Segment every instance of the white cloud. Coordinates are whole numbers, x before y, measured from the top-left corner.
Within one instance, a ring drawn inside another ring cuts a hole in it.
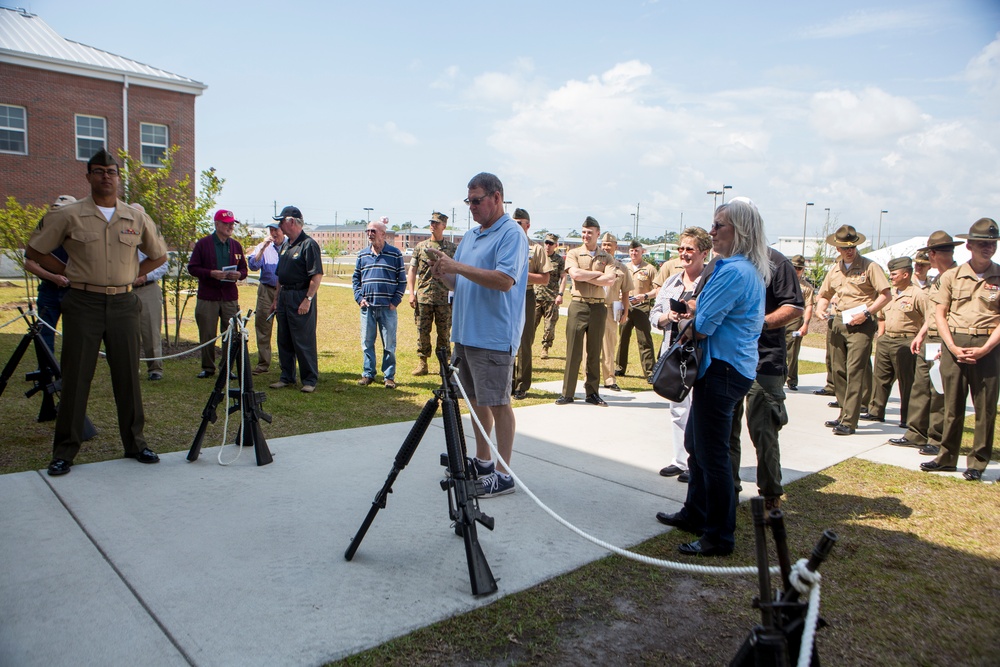
[[[866,142],[900,135],[918,129],[926,120],[915,103],[905,98],[893,96],[875,87],[869,87],[858,93],[847,90],[835,90],[819,92],[813,95],[811,103],[812,124],[823,137],[836,141],[855,142]]]
[[[434,89],[445,90],[449,90],[454,87],[460,71],[458,65],[451,65],[442,72],[437,79],[431,82],[430,87]]]
[[[825,23],[808,27],[803,31],[802,38],[807,39],[842,38],[892,30],[905,29],[909,30],[925,28],[933,25],[936,19],[928,14],[912,10],[885,10],[881,11],[859,10]]]
[[[965,78],[970,84],[973,91],[993,102],[1000,101],[1000,32],[995,40],[991,42],[978,54],[968,64],[965,71]]]
[[[384,136],[391,141],[398,144],[406,146],[412,146],[419,143],[415,136],[402,130],[392,121],[388,121],[379,126],[369,124],[369,128],[372,133]]]

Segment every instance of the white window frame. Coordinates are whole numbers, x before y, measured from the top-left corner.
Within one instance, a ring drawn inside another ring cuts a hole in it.
[[[108,131],[106,118],[102,117],[85,114],[74,114],[74,121],[75,145],[75,152],[77,160],[84,161],[88,161],[100,148],[93,150],[89,150],[87,155],[81,157],[81,140],[94,141],[100,141],[102,144],[101,148],[107,150],[107,135]],[[99,137],[94,135],[80,135],[79,120],[82,118],[101,120],[103,127],[103,136]]]
[[[162,161],[158,160],[154,162],[147,162],[145,154],[147,147],[161,149],[165,158],[169,144],[169,126],[162,124],[140,122],[140,155],[143,167],[158,168],[163,167]],[[146,141],[144,137],[144,128],[163,128],[164,134],[164,140],[162,144],[153,142]]]
[[[12,109],[20,109],[22,113],[23,128],[18,128],[5,125],[0,125],[0,130],[5,130],[11,132],[21,132],[23,136],[24,151],[16,151],[0,149],[0,153],[20,155],[28,155],[28,130],[27,125],[28,121],[26,108],[18,105],[0,104],[0,107],[4,107]]]

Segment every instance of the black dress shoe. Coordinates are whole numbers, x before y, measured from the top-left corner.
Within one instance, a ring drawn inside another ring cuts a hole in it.
[[[927,472],[953,472],[957,470],[956,466],[950,466],[942,465],[935,460],[920,463],[920,470]]]
[[[690,479],[690,475],[689,471],[683,471],[677,478],[678,483],[689,483]]]
[[[159,459],[158,455],[148,448],[145,448],[137,453],[126,453],[124,457],[138,460],[141,463],[151,464],[158,463]]]
[[[589,404],[595,405],[601,407],[608,407],[608,404],[596,393],[594,393],[589,395],[585,398],[585,402]]]
[[[963,478],[969,481],[981,481],[982,475],[982,471],[975,469],[967,469],[963,474]]]
[[[900,429],[901,428],[904,429],[908,429],[908,424],[905,422],[900,421],[898,425]]]
[[[663,512],[658,512],[656,515],[657,520],[661,523],[695,535],[701,535],[702,531],[697,529],[687,518],[678,513],[670,514]]]
[[[564,405],[568,404],[573,403],[575,399],[573,397],[559,396],[555,401],[555,405]]]
[[[682,469],[675,465],[671,464],[666,467],[662,468],[659,473],[662,476],[666,477],[670,477],[679,475],[684,472]]]
[[[616,384],[606,385],[605,384],[604,389],[619,392],[621,391],[621,388],[615,383]]]
[[[793,384],[788,384],[787,387],[790,391],[797,391],[798,389],[797,385]]]
[[[824,426],[828,428],[834,428],[840,425],[840,421],[838,420],[829,420],[824,422]]]
[[[618,377],[624,377],[625,375],[625,371],[623,370],[616,370],[615,372],[615,376]]]
[[[834,393],[824,388],[822,389],[814,390],[812,393],[816,395],[825,396],[829,396],[834,395]]]
[[[940,446],[936,445],[927,444],[920,447],[919,452],[921,455],[935,456],[940,452]]]
[[[828,407],[835,408],[839,408],[840,406],[839,402],[837,401],[830,401],[832,402],[828,402]]]
[[[518,390],[513,393],[512,396],[515,400],[524,400],[526,397],[526,392],[522,390]]]
[[[55,459],[48,465],[48,475],[53,476],[58,476],[68,474],[70,471],[72,464],[66,460],[60,459]]]
[[[852,435],[855,433],[855,429],[845,424],[841,423],[832,429],[833,435],[843,436]]]
[[[899,438],[890,438],[887,443],[897,446],[912,447],[919,448],[923,446],[909,440],[905,437],[901,437]]]
[[[703,544],[701,540],[697,540],[692,542],[682,544],[678,546],[678,551],[683,555],[707,557],[723,557],[732,555],[733,549]]]
[[[867,421],[884,422],[884,417],[878,417],[868,412],[860,414],[859,419]]]
[[[200,379],[204,379],[212,377],[215,375],[215,371],[203,370],[195,376]]]

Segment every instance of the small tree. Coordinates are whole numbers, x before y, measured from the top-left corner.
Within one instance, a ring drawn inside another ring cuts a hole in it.
[[[30,204],[22,205],[12,196],[8,196],[4,207],[0,209],[0,253],[12,260],[24,271],[24,249],[31,235],[46,212],[45,208],[34,206]]]
[[[119,155],[125,165],[124,176],[126,202],[142,204],[148,214],[157,224],[171,254],[169,270],[161,286],[165,297],[169,296],[173,300],[175,320],[174,345],[178,344],[180,326],[184,309],[196,282],[186,269],[194,243],[212,230],[208,212],[214,207],[225,181],[217,175],[213,167],[200,173],[200,192],[194,193],[189,173],[178,179],[173,176],[174,158],[179,146],[173,145],[168,150],[159,168],[145,168],[125,151],[120,151]],[[169,346],[170,336],[167,314],[167,298],[163,298],[165,337]]]

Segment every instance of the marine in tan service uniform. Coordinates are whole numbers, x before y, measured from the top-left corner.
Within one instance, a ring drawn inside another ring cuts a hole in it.
[[[787,376],[786,385],[790,391],[798,391],[798,360],[802,339],[807,333],[812,316],[815,297],[815,291],[813,287],[804,277],[805,259],[802,255],[795,255],[789,259],[795,271],[804,300],[805,308],[802,314],[789,321],[785,326],[785,331]]]
[[[876,350],[872,399],[867,412],[861,415],[859,419],[884,422],[887,401],[894,381],[898,382],[900,397],[900,426],[906,428],[908,409],[915,368],[915,356],[911,350],[911,344],[924,323],[927,307],[926,296],[923,290],[911,282],[912,264],[910,257],[901,257],[888,261],[889,279],[892,285],[889,302],[879,314],[879,336]]]
[[[907,418],[908,429],[902,438],[889,438],[889,444],[920,448],[922,455],[937,455],[939,448],[944,418],[944,396],[935,389],[930,379],[930,370],[934,361],[926,359],[928,343],[940,345],[942,341],[937,329],[936,316],[933,300],[939,289],[941,276],[950,269],[957,267],[954,258],[954,247],[963,243],[955,242],[947,232],[938,229],[929,236],[928,245],[917,252],[925,252],[932,267],[937,270],[937,275],[929,279],[926,291],[928,307],[924,324],[911,345],[911,350],[916,358],[914,382],[911,392]]]
[[[931,472],[956,470],[965,419],[965,410],[968,394],[972,393],[975,412],[975,425],[972,452],[967,456],[964,478],[970,481],[979,481],[991,458],[1000,384],[1000,278],[1000,266],[992,261],[1000,235],[1000,228],[993,219],[982,218],[970,227],[969,233],[955,236],[966,239],[972,257],[968,262],[948,271],[941,277],[939,290],[934,297],[935,314],[943,346],[941,357],[941,375],[944,391],[945,413],[940,451],[934,460],[921,464],[921,470]]]
[[[928,252],[922,249],[917,251],[913,259],[913,264],[914,270],[912,280],[913,283],[926,291],[929,286],[928,278],[928,274],[930,267],[930,261]]]
[[[670,277],[684,270],[680,257],[677,256],[662,263],[653,280],[654,293],[652,298],[655,299],[660,289]]]
[[[828,273],[819,291],[817,308],[824,313],[831,299],[837,298],[836,312],[832,320],[830,335],[831,363],[834,374],[835,391],[840,411],[839,418],[825,423],[837,435],[852,435],[855,431],[863,404],[863,376],[870,363],[872,343],[877,327],[874,316],[889,300],[890,285],[881,267],[858,254],[857,248],[865,239],[852,225],[842,225],[835,233],[828,236],[825,242],[837,248],[841,258]]]
[[[427,359],[431,356],[431,334],[432,326],[436,327],[437,333],[435,351],[444,351],[450,358],[451,307],[447,285],[432,276],[432,260],[426,250],[430,248],[438,250],[449,257],[454,257],[457,245],[443,237],[449,216],[434,211],[430,219],[431,238],[417,244],[409,264],[407,274],[407,289],[409,293],[409,305],[413,308],[418,335],[418,364],[412,375],[419,376],[428,375]]]
[[[535,286],[535,311],[533,325],[536,331],[541,322],[545,321],[540,359],[548,359],[548,352],[554,341],[555,327],[559,317],[559,309],[563,301],[563,292],[565,288],[565,258],[557,252],[558,235],[550,233],[545,236],[544,248],[552,268],[548,275],[549,279],[548,284]]]
[[[656,292],[654,281],[656,277],[656,269],[643,259],[644,249],[639,241],[632,240],[629,251],[630,261],[624,265],[631,277],[633,285],[629,298],[629,307],[627,320],[621,326],[615,374],[624,376],[627,371],[631,333],[635,329],[644,378],[650,379],[655,358],[649,315]]]
[[[148,447],[143,434],[144,414],[138,371],[140,352],[140,301],[131,288],[139,273],[148,273],[166,261],[166,245],[149,216],[118,199],[119,167],[111,154],[102,149],[87,162],[87,176],[92,196],[47,213],[30,238],[25,254],[48,271],[66,275],[71,285],[62,302],[64,344],[61,357],[62,386],[53,444],[53,459],[48,468],[49,476],[68,474],[81,444],[89,393],[102,341],[110,371],[124,456],[145,463],[158,463],[159,457]],[[62,245],[70,260],[64,265],[49,254]],[[148,257],[140,263],[137,250]]]
[[[541,244],[529,242],[528,259],[528,275],[525,300],[525,317],[520,344],[514,366],[512,384],[512,396],[518,400],[523,400],[531,386],[533,369],[532,364],[532,347],[536,328],[532,325],[536,310],[535,297],[536,286],[548,285],[549,276],[553,268],[548,256]],[[518,207],[514,213],[514,218],[529,239],[530,217],[527,211]]]
[[[600,368],[605,390],[620,391],[615,379],[615,355],[618,336],[618,327],[628,318],[629,304],[628,296],[632,288],[630,273],[621,261],[614,257],[617,246],[617,238],[609,232],[601,236],[601,249],[613,258],[615,269],[615,282],[608,288],[605,300],[607,311],[602,343]],[[586,367],[587,357],[585,353],[583,363]]]
[[[600,360],[605,322],[607,317],[606,292],[615,282],[615,269],[614,258],[598,247],[599,223],[592,217],[588,216],[583,223],[581,230],[582,245],[569,251],[566,258],[567,273],[573,282],[572,300],[568,310],[566,333],[567,339],[567,359],[562,394],[555,402],[558,406],[573,403],[584,347],[587,353],[586,378],[585,384],[586,402],[603,407],[607,405],[598,393],[600,382]]]

